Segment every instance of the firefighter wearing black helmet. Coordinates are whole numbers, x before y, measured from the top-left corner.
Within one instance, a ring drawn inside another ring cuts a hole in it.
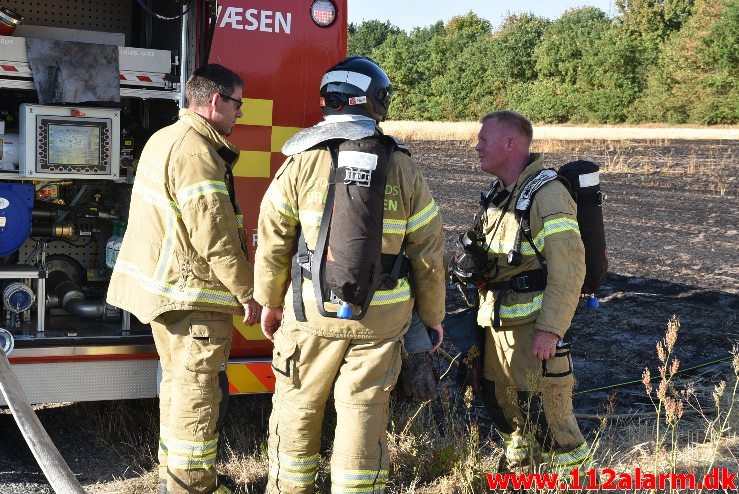
[[[262,330],[274,343],[273,367],[276,381],[268,444],[269,474],[267,493],[314,493],[324,408],[333,390],[337,419],[336,431],[350,432],[351,438],[336,437],[331,460],[332,492],[384,492],[389,465],[386,437],[390,392],[398,379],[405,350],[403,342],[414,306],[423,324],[438,332],[441,341],[445,294],[443,259],[444,242],[439,212],[418,166],[393,139],[383,135],[376,123],[384,120],[393,94],[386,74],[370,59],[352,56],[326,71],[320,86],[324,121],[293,136],[282,149],[288,158],[278,171],[263,200],[259,220],[259,242],[255,260],[255,298],[263,304]],[[367,207],[354,212],[356,198]],[[352,257],[359,258],[359,267],[349,265]],[[358,251],[345,251],[355,245]]]

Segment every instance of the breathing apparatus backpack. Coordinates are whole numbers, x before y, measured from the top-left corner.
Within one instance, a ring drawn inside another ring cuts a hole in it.
[[[601,287],[607,275],[608,265],[608,259],[602,208],[606,195],[601,191],[599,176],[599,166],[593,162],[578,160],[563,165],[559,170],[559,175],[568,181],[570,193],[577,204],[577,219],[581,236],[585,249],[585,255],[586,273],[581,293],[586,294],[593,294]]]
[[[374,135],[363,139],[329,143],[332,163],[324,209],[314,252],[309,252],[302,231],[299,236],[292,271],[293,301],[296,320],[306,322],[302,296],[302,278],[312,279],[318,311],[322,316],[356,320],[362,319],[366,313],[374,294],[379,288],[390,289],[396,286],[399,278],[408,275],[409,264],[402,252],[397,255],[381,254],[385,189],[390,158],[395,149],[401,149],[391,137]],[[326,310],[324,302],[330,302],[339,306],[336,312]],[[355,313],[351,306],[360,306],[360,311]]]
[[[547,183],[554,180],[560,180],[566,187],[577,204],[577,220],[585,251],[586,274],[581,290],[581,294],[592,294],[600,288],[607,274],[608,262],[603,219],[602,206],[605,197],[600,186],[598,165],[589,161],[579,160],[565,164],[557,170],[545,168],[527,182],[518,196],[514,208],[514,213],[519,223],[519,227],[514,244],[514,248],[508,253],[508,263],[512,265],[521,264],[521,244],[525,241],[529,244],[540,263],[542,273],[536,277],[534,272],[524,273],[506,281],[492,284],[481,281],[481,277],[492,270],[487,258],[478,254],[482,247],[477,243],[484,242],[484,237],[477,233],[477,227],[460,236],[458,243],[458,252],[450,266],[451,279],[458,284],[475,284],[478,288],[499,289],[511,289],[518,291],[543,290],[546,285],[546,260],[543,255],[536,247],[532,238],[529,217],[535,194]],[[483,212],[491,202],[500,205],[505,203],[503,209],[507,210],[511,198],[508,196],[495,198],[483,193],[481,204]],[[495,190],[495,182],[490,190]],[[479,214],[475,222],[479,222]]]
[[[561,166],[558,171],[547,169],[541,171],[526,183],[516,202],[515,213],[520,225],[517,235],[514,249],[509,255],[509,262],[520,255],[522,236],[530,244],[541,264],[546,276],[546,262],[534,244],[531,234],[529,219],[530,211],[535,194],[545,184],[556,179],[560,180],[566,187],[577,204],[577,220],[581,238],[584,246],[586,271],[583,285],[581,289],[581,294],[592,294],[600,288],[607,274],[608,262],[603,219],[602,206],[605,197],[601,190],[599,178],[599,166],[595,163],[583,160],[576,160]]]

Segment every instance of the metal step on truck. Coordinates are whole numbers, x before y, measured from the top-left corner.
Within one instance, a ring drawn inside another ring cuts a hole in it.
[[[129,314],[104,302],[109,280],[128,218],[128,207],[140,152],[150,134],[176,120],[179,109],[185,105],[184,82],[194,69],[207,63],[219,63],[237,72],[245,82],[242,116],[229,139],[242,151],[234,170],[236,195],[243,212],[251,260],[254,255],[259,204],[273,174],[285,160],[280,147],[292,134],[321,120],[317,87],[325,70],[347,54],[347,0],[0,0],[0,342],[31,403],[40,403],[144,398],[157,396],[158,360],[150,328]],[[227,370],[232,394],[270,392],[275,388],[271,362],[272,343],[264,339],[258,325],[246,326],[234,316],[234,340]]]

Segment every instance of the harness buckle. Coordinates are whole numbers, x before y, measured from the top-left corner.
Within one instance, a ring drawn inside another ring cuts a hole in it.
[[[313,261],[313,253],[309,251],[303,252],[299,252],[297,256],[298,263],[301,267],[309,272],[311,272],[312,265]]]
[[[529,283],[529,279],[528,275],[522,275],[512,279],[512,286],[514,290],[526,290],[530,289],[531,285]]]
[[[361,168],[357,168],[345,167],[344,184],[349,185],[353,183],[358,186],[365,187],[370,187],[372,179],[372,172],[373,171]]]
[[[596,205],[601,207],[604,203],[606,199],[606,195],[602,190],[598,190],[596,194]]]

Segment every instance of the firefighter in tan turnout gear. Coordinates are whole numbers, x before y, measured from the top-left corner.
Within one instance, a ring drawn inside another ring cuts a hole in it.
[[[421,320],[441,337],[445,295],[443,260],[444,242],[439,211],[416,164],[391,138],[384,136],[375,124],[385,119],[392,91],[387,75],[373,62],[363,57],[351,57],[328,70],[320,84],[324,121],[295,135],[282,150],[288,157],[263,198],[259,220],[259,240],[255,263],[255,298],[263,305],[262,330],[274,343],[273,368],[277,380],[269,429],[269,493],[314,493],[323,415],[329,395],[333,390],[337,419],[331,466],[331,493],[384,493],[389,465],[387,434],[390,392],[397,382],[404,350],[401,339],[409,326],[414,303]],[[371,277],[370,290],[362,289]],[[360,264],[348,262],[355,256]]]
[[[107,298],[109,303],[131,312],[143,322],[151,324],[161,365],[159,473],[164,493],[198,493],[229,492],[225,486],[217,486],[215,466],[220,420],[224,414],[229,391],[225,370],[231,343],[233,314],[245,314],[244,323],[253,324],[259,320],[260,307],[253,299],[253,271],[247,259],[242,217],[235,199],[231,169],[238,156],[238,150],[226,140],[241,113],[242,81],[235,73],[219,65],[213,64],[198,68],[186,83],[187,108],[180,111],[178,122],[155,133],[145,146],[138,167],[130,206],[129,223],[114,270]]]
[[[565,186],[555,178],[541,186],[532,198],[527,225],[513,212],[527,196],[527,186],[543,169],[543,156],[529,153],[533,128],[526,118],[512,111],[497,111],[483,117],[476,147],[483,171],[497,177],[483,197],[477,241],[487,253],[488,261],[480,288],[480,305],[477,321],[485,330],[482,393],[485,404],[503,438],[505,455],[501,466],[512,470],[534,462],[544,462],[548,468],[567,471],[589,461],[589,451],[572,411],[573,371],[569,345],[562,341],[574,315],[585,273],[584,252],[576,217],[576,206]]]

